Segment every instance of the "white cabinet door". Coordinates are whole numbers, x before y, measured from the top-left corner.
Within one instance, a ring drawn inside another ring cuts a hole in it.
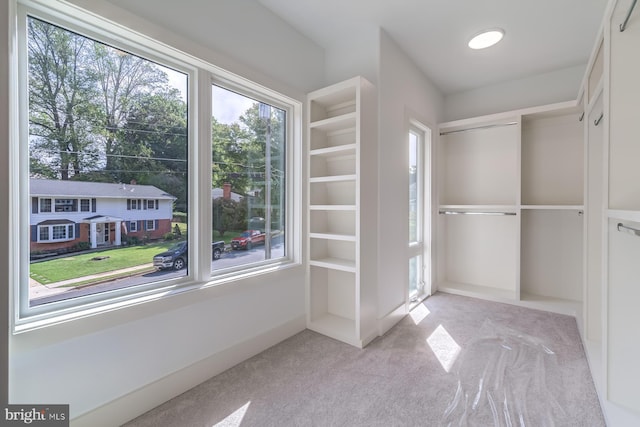
[[[640,230],[640,223],[613,219],[609,222],[609,266],[607,339],[608,343],[607,368],[608,397],[610,401],[640,413],[640,393],[638,389],[640,380],[640,236],[630,234],[623,228],[618,232],[618,224]]]
[[[610,401],[640,414],[640,392],[638,388],[640,381],[640,236],[624,232],[631,230],[623,228],[620,232],[618,225],[640,229],[640,77],[640,6],[636,6],[624,32],[619,29],[620,24],[625,21],[633,0],[619,0],[612,15],[610,25],[609,136],[609,199],[610,219],[608,229],[608,263],[606,348],[607,396]],[[628,221],[618,220],[615,215],[621,216]]]

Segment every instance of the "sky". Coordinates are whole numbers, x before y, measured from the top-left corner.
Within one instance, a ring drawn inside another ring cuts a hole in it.
[[[214,85],[212,95],[212,114],[218,122],[229,124],[237,122],[239,117],[257,101],[239,94],[235,93]]]
[[[257,101],[246,97],[214,85],[212,85],[212,112],[217,121],[226,124],[237,122],[239,117]],[[179,90],[184,101],[186,101],[187,93],[187,82],[186,75],[180,72],[172,70],[168,68],[162,67],[169,79],[169,84]]]

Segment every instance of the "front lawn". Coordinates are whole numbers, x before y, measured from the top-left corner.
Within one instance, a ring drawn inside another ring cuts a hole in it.
[[[164,251],[177,242],[173,241],[145,245],[110,249],[70,256],[30,264],[30,276],[42,284],[48,284],[81,277],[152,263],[153,256]],[[99,260],[93,258],[104,258]]]

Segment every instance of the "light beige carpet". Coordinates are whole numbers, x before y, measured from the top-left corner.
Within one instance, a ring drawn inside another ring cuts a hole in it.
[[[384,336],[377,339],[364,349],[360,350],[310,331],[304,331],[188,391],[126,424],[127,427],[160,426],[191,427],[234,426],[434,426],[605,426],[574,318],[546,312],[440,293],[436,294],[425,301]]]

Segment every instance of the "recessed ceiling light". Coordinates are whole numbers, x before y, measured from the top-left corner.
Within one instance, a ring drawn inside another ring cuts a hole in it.
[[[492,46],[497,43],[503,38],[504,34],[504,30],[500,29],[489,29],[491,30],[486,30],[476,35],[468,42],[468,46],[472,49],[483,49]]]

